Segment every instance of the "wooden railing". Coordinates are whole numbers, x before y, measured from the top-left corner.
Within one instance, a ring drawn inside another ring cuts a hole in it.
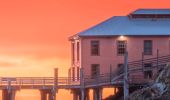
[[[165,66],[166,66],[167,63],[170,62],[170,55],[166,55],[168,56],[155,57],[155,58],[146,59],[135,61],[129,62],[128,65],[128,80],[130,84],[143,84],[153,82],[153,81],[157,75],[157,71],[158,71]],[[106,83],[115,84],[122,84],[123,82],[123,80],[124,74],[122,70],[125,70],[123,69],[116,69],[118,70],[114,70],[114,72],[101,74],[95,77],[96,78],[89,76],[85,76],[85,85],[91,85],[95,84],[94,85],[105,83],[108,84]],[[144,71],[148,71],[151,70],[153,71],[153,74],[151,78],[144,78]],[[150,67],[144,67],[144,64],[148,64],[146,63],[151,63],[152,66]]]
[[[128,64],[128,80],[130,84],[135,84],[148,83],[153,81],[156,76],[156,72],[160,70],[169,62],[170,62],[170,55],[166,56],[163,56],[154,58],[146,59],[130,62]],[[10,86],[8,85],[17,86],[56,86],[61,86],[68,85],[66,86],[77,85],[81,85],[80,82],[80,77],[72,78],[74,77],[57,77],[57,79],[56,79],[53,77],[0,77],[0,86]],[[122,84],[124,75],[124,73],[118,71],[121,71],[119,70],[114,70],[113,72],[101,74],[96,76],[96,77],[87,76],[83,76],[83,81],[85,86],[92,85],[96,85],[100,84],[104,85],[113,84]],[[151,70],[156,71],[152,74],[154,74],[152,78],[144,78],[144,71],[146,71],[147,70]],[[144,67],[144,63],[145,65],[147,63],[151,63],[152,65],[152,67]],[[58,83],[53,83],[56,82]]]
[[[0,80],[0,86],[9,86],[7,85],[16,86],[38,86],[36,85],[43,86],[53,86],[54,84],[54,80],[56,80],[52,77],[1,77]],[[57,85],[61,86],[62,85],[73,85],[80,84],[79,81],[73,81],[72,82],[73,78],[63,77],[58,77],[57,81]]]

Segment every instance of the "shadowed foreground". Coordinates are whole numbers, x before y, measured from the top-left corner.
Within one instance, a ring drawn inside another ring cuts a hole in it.
[[[158,75],[154,83],[148,87],[141,89],[136,91],[131,94],[129,99],[132,100],[170,100],[170,63],[168,63],[167,66],[161,69],[160,70],[158,73]],[[109,100],[108,98],[107,100]]]

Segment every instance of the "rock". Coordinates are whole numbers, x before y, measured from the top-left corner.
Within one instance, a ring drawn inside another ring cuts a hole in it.
[[[157,77],[153,84],[148,87],[138,90],[130,94],[129,99],[130,100],[170,100],[170,64],[169,62],[166,66],[159,71],[157,72],[159,72]]]

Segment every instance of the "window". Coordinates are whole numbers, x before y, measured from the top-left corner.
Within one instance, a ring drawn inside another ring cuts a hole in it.
[[[126,51],[126,41],[118,41],[117,44],[117,51],[118,55],[124,55]]]
[[[144,65],[144,78],[150,79],[151,77],[152,79],[152,74],[153,76],[152,71],[152,64],[151,63],[147,63],[145,64]]]
[[[79,52],[80,54],[79,49],[79,42],[77,42],[77,61],[79,61]]]
[[[100,65],[98,64],[92,64],[91,67],[91,78],[96,78],[100,73]]]
[[[118,69],[117,74],[121,74],[124,73],[124,64],[119,64],[117,65]]]
[[[94,56],[98,56],[99,54],[99,41],[91,41],[91,55]]]
[[[74,63],[75,58],[74,60],[75,57],[75,53],[74,55],[75,49],[74,48],[75,46],[74,45],[76,44],[72,43],[72,63]]]
[[[152,55],[152,40],[144,40],[144,54],[147,55]]]

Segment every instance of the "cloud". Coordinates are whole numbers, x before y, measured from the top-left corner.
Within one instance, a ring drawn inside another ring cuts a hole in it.
[[[0,67],[16,67],[17,65],[17,63],[7,62],[1,62],[0,60]]]

